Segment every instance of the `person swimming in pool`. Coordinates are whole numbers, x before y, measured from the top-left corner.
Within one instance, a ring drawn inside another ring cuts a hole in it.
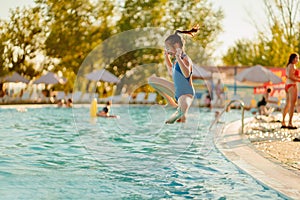
[[[97,116],[100,117],[114,118],[118,118],[117,117],[116,115],[111,115],[109,114],[111,105],[112,105],[112,102],[111,101],[107,101],[106,104],[106,105],[102,110],[97,113]]]
[[[282,124],[281,128],[296,129],[298,128],[294,126],[293,127],[292,122],[293,116],[296,102],[298,97],[297,86],[296,82],[300,82],[300,78],[297,70],[296,69],[296,64],[298,63],[299,59],[299,55],[296,53],[292,53],[289,58],[286,69],[286,77],[287,77],[285,85],[286,97],[286,102],[282,115]],[[285,118],[288,112],[289,116],[289,120],[288,125],[287,127],[285,123]]]
[[[68,108],[72,108],[73,107],[73,103],[71,98],[69,98],[66,103],[66,107]]]
[[[169,74],[172,76],[174,83],[168,82],[167,80],[161,79],[157,77],[150,77],[148,81],[150,85],[154,86],[167,100],[170,105],[177,108],[176,112],[165,122],[168,123],[174,123],[175,121],[182,122],[186,122],[186,115],[190,106],[191,106],[195,93],[195,91],[192,82],[192,66],[193,64],[191,60],[184,51],[184,47],[183,40],[179,34],[187,34],[192,35],[198,31],[199,27],[197,26],[188,31],[182,31],[178,30],[173,34],[167,37],[165,41],[165,46],[166,48],[164,53],[165,61]]]

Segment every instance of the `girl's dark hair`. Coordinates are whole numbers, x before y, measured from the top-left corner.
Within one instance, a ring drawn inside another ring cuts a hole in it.
[[[296,53],[292,53],[289,58],[287,65],[287,66],[293,62],[293,60],[299,55]]]
[[[181,47],[183,46],[183,42],[181,37],[177,34],[179,33],[184,34],[188,34],[192,36],[193,37],[195,33],[199,30],[199,26],[197,25],[195,26],[190,30],[185,31],[177,30],[176,30],[174,34],[171,35],[166,38],[165,42],[168,41],[173,45],[173,44],[178,43],[180,46]]]

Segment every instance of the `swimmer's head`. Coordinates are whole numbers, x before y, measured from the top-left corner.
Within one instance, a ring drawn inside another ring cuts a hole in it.
[[[219,111],[215,111],[215,117],[217,117],[221,114],[220,113]]]
[[[106,105],[109,106],[112,104],[112,101],[110,100],[106,102]]]

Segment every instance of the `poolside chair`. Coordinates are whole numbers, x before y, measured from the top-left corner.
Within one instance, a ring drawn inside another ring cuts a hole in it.
[[[145,102],[145,98],[146,94],[145,92],[139,92],[136,97],[133,101],[133,103],[144,103]]]
[[[63,91],[58,91],[56,97],[57,100],[65,100],[65,96],[66,98],[65,93],[64,91]]]
[[[39,93],[38,96],[38,101],[44,103],[49,103],[50,102],[50,98],[45,96],[43,93]]]
[[[73,94],[71,93],[69,93],[65,96],[66,100],[71,99],[72,99]]]
[[[89,93],[84,93],[81,98],[80,101],[80,103],[90,103],[92,98],[90,97],[93,96]]]
[[[253,104],[252,103],[253,97],[249,96],[246,96],[242,98],[242,100],[244,103],[245,108],[250,108],[248,109],[252,108]],[[256,103],[255,106],[253,107],[256,107]]]
[[[236,94],[232,96],[230,100],[242,100],[243,102],[243,100],[239,94]],[[234,102],[234,104],[233,102],[231,106],[233,106],[235,108],[239,108],[240,107],[240,103],[238,102]]]
[[[130,102],[131,96],[127,94],[123,93],[125,94],[121,94],[121,102],[119,103],[123,103],[128,104]]]
[[[93,98],[98,98],[99,96],[99,94],[97,93],[90,93],[92,99]]]
[[[81,91],[77,91],[74,93],[72,93],[72,101],[76,103],[78,103],[80,101],[82,93]]]
[[[30,92],[26,91],[25,91],[22,96],[21,99],[22,102],[29,102],[31,100],[31,96]]]
[[[100,98],[100,97],[97,99],[99,103],[104,103],[108,101],[110,97],[104,98]]]
[[[267,107],[271,107],[274,108],[275,111],[280,111],[281,109],[280,103],[281,103],[277,97],[272,97],[274,96],[268,98],[268,100]]]
[[[120,103],[122,100],[122,96],[120,95],[114,95],[116,96],[111,96],[109,99],[114,103]]]
[[[32,102],[36,102],[34,103],[38,102],[39,98],[39,96],[37,92],[35,91],[33,91],[30,97],[30,101]]]
[[[9,103],[11,101],[11,97],[7,95],[3,96],[1,99],[2,103]]]
[[[147,99],[146,98],[145,103],[152,104],[156,103],[156,101],[157,93],[149,93]]]

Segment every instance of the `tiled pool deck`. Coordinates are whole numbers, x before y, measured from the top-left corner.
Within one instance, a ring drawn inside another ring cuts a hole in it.
[[[285,195],[294,199],[300,199],[300,142],[293,142],[293,138],[299,136],[300,126],[300,116],[296,114],[294,117],[294,125],[298,126],[299,128],[296,130],[281,129],[280,116],[282,115],[278,114],[273,116],[267,117],[261,116],[245,119],[244,134],[241,134],[241,120],[226,125],[221,132],[215,138],[215,143],[217,147],[224,155],[228,159],[236,165],[242,170],[249,174],[260,182],[276,190]]]

